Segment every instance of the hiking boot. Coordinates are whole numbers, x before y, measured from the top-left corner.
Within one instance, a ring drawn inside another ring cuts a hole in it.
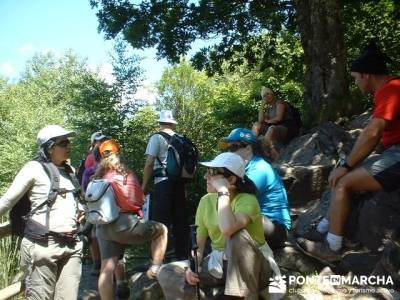
[[[327,233],[321,233],[315,228],[313,228],[311,229],[303,235],[301,237],[308,240],[320,242],[323,242],[326,238]]]
[[[125,281],[117,285],[116,292],[116,296],[120,299],[125,299],[129,298],[130,294],[130,289],[128,284],[129,283]]]
[[[153,264],[154,265],[151,265],[149,269],[145,272],[146,276],[150,279],[156,279],[159,271],[161,267],[161,265],[157,265]]]
[[[304,252],[303,253],[316,259],[323,263],[327,264],[331,266],[334,264],[332,263],[339,261],[341,258],[341,250],[335,251],[331,250],[327,241],[319,242],[311,241],[304,238],[299,238],[295,240],[300,251]]]

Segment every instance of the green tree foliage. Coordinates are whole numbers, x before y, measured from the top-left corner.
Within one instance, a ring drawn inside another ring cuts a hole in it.
[[[101,31],[105,32],[107,39],[115,38],[119,33],[136,48],[157,47],[157,53],[159,57],[165,57],[171,62],[175,63],[179,62],[180,56],[186,54],[190,48],[190,44],[197,38],[208,39],[217,36],[221,37],[220,45],[213,48],[219,54],[215,55],[227,58],[236,51],[242,49],[242,45],[248,38],[257,34],[264,29],[276,31],[284,24],[288,29],[293,27],[294,8],[292,1],[225,1],[221,0],[215,1],[200,1],[196,2],[185,0],[142,1],[134,3],[126,1],[90,0],[92,7],[98,9],[97,15],[99,19]]]
[[[136,89],[135,78],[140,79],[140,71],[137,60],[132,61],[128,68],[136,69],[133,73],[122,75],[122,71],[116,69],[121,79],[110,85],[98,76],[98,72],[89,70],[85,59],[80,59],[70,52],[60,58],[56,58],[51,54],[35,55],[29,63],[20,80],[14,84],[2,83],[0,91],[1,133],[0,147],[4,155],[0,155],[0,177],[5,188],[20,167],[28,160],[32,158],[37,148],[35,142],[37,133],[45,124],[59,124],[75,130],[78,134],[73,143],[72,162],[76,161],[85,156],[89,143],[89,137],[95,131],[101,129],[107,134],[123,141],[124,135],[124,127],[129,116],[127,106],[128,101],[125,97],[124,88]],[[125,85],[126,81],[130,81],[129,85]]]
[[[158,115],[151,106],[147,106],[140,109],[130,118],[126,120],[124,126],[123,139],[120,140],[124,151],[124,154],[128,164],[140,178],[142,177],[145,158],[145,151],[150,135],[158,130]]]
[[[196,67],[206,68],[210,72],[221,74],[223,61],[232,58],[238,51],[246,55],[247,61],[251,61],[255,56],[251,46],[262,32],[270,32],[271,43],[265,46],[272,48],[276,37],[284,29],[292,34],[301,33],[302,46],[305,51],[304,60],[306,66],[304,79],[307,109],[313,120],[325,120],[334,118],[343,108],[339,99],[343,99],[347,93],[347,84],[344,65],[345,64],[343,36],[341,28],[339,4],[337,0],[321,1],[237,1],[207,0],[195,2],[186,0],[174,1],[144,1],[133,3],[126,1],[90,0],[92,7],[96,9],[101,31],[105,32],[107,38],[113,38],[120,33],[134,48],[156,47],[158,56],[167,58],[171,62],[175,63],[190,49],[191,45],[197,38],[216,41],[216,45],[203,49],[196,54],[193,60]],[[333,103],[337,104],[332,110]]]
[[[389,55],[399,57],[397,44],[399,31],[399,4],[394,0],[366,1],[311,0],[237,1],[208,0],[194,2],[186,0],[174,1],[139,1],[135,2],[111,0],[90,0],[92,7],[96,9],[101,29],[110,40],[120,34],[135,48],[157,47],[157,57],[164,57],[175,64],[189,49],[195,39],[214,40],[216,44],[200,50],[191,60],[197,68],[206,69],[209,75],[217,73],[224,74],[223,65],[230,60],[231,70],[244,63],[255,66],[261,66],[261,71],[268,70],[270,66],[269,61],[274,60],[274,48],[283,31],[300,41],[304,53],[297,57],[287,53],[280,53],[282,63],[286,57],[292,59],[294,68],[285,69],[288,64],[272,65],[277,74],[290,70],[294,71],[287,82],[289,91],[297,91],[287,96],[290,100],[302,93],[304,97],[304,107],[310,123],[335,119],[340,115],[351,115],[365,108],[365,101],[360,103],[360,94],[349,95],[348,86],[349,78],[346,69],[346,61],[353,58],[367,42],[370,37],[378,38]],[[263,44],[259,42],[260,34],[267,33],[270,37]],[[303,84],[305,88],[299,89],[297,83]],[[264,56],[259,55],[264,51]]]
[[[111,87],[112,87],[112,94],[114,98],[121,100],[119,104],[119,111],[125,116],[133,115],[141,105],[141,103],[137,103],[134,96],[140,83],[143,79],[143,71],[140,66],[141,58],[137,55],[129,52],[127,42],[118,37],[114,46],[114,54],[111,55],[111,61],[113,69],[113,75],[115,80]]]
[[[85,60],[79,58],[72,53],[68,53],[59,58],[51,54],[35,55],[28,64],[20,80],[15,83],[9,83],[4,79],[0,79],[0,152],[0,194],[4,193],[22,165],[32,158],[37,150],[36,137],[39,130],[47,124],[58,124],[77,131],[77,137],[73,139],[72,156],[73,163],[86,155],[90,135],[95,131],[101,129],[106,133],[118,138],[127,150],[128,155],[133,154],[134,158],[143,158],[143,154],[128,149],[137,149],[135,143],[145,140],[144,135],[147,129],[144,124],[149,124],[147,114],[142,122],[139,115],[133,120],[137,120],[137,131],[143,129],[142,136],[137,135],[134,140],[130,141],[127,132],[134,134],[129,118],[136,109],[129,101],[129,94],[126,90],[136,91],[141,74],[138,57],[131,57],[131,60],[124,60],[124,53],[121,49],[113,63],[119,65],[129,62],[127,66],[121,69],[115,68],[116,81],[110,85],[98,76],[98,71],[90,71]],[[17,271],[16,245],[8,238],[2,240],[0,244],[0,255],[3,259],[0,265],[0,288],[7,286]]]
[[[348,64],[361,53],[363,47],[367,44],[369,40],[374,40],[393,61],[390,66],[390,71],[394,74],[400,74],[400,50],[398,46],[400,39],[400,5],[398,1],[386,0],[381,0],[377,1],[348,1],[344,7],[344,11],[343,15],[345,28],[345,41],[347,45],[347,56]],[[363,96],[355,85],[352,85],[352,102],[354,106],[353,114],[362,111],[371,106],[371,98]]]

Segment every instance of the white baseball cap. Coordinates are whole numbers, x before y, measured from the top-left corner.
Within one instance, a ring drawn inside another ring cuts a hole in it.
[[[158,122],[165,123],[177,124],[177,121],[175,119],[171,110],[163,110],[160,112],[160,116]]]
[[[238,155],[234,153],[230,152],[224,152],[215,157],[212,161],[206,162],[200,162],[200,164],[207,167],[216,168],[225,168],[227,169],[234,174],[243,179],[245,174],[245,161]]]
[[[54,138],[61,137],[71,137],[76,135],[77,134],[73,131],[67,130],[58,125],[47,125],[38,132],[37,139],[37,144],[40,146],[44,144],[50,140]]]
[[[106,136],[100,131],[96,132],[94,132],[91,136],[90,141],[91,139],[91,143],[92,145],[95,141],[99,141],[106,138]]]

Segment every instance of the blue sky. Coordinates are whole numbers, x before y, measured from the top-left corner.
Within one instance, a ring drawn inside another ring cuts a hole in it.
[[[110,71],[109,58],[108,52],[112,50],[112,41],[105,41],[102,34],[97,31],[98,23],[95,11],[90,8],[89,0],[0,0],[0,75],[13,79],[18,78],[18,74],[23,70],[27,60],[36,52],[51,51],[61,55],[70,49],[81,57],[87,57],[89,64],[95,66],[103,65],[104,72]],[[167,65],[166,60],[156,61],[154,50],[146,50],[139,53],[145,58],[142,65],[146,73],[147,80],[152,83],[159,79],[162,71]]]

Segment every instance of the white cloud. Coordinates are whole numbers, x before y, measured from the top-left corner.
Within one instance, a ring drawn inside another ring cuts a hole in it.
[[[16,72],[13,66],[10,62],[6,62],[0,65],[0,72],[3,76],[7,77],[11,77],[11,76],[15,75]]]
[[[112,84],[115,80],[115,78],[112,73],[113,73],[113,68],[111,64],[104,64],[99,67],[99,76],[109,84]]]
[[[31,44],[26,44],[24,45],[17,50],[22,54],[27,55],[28,55],[32,53],[34,50],[35,52],[35,47]]]
[[[154,104],[156,99],[157,93],[157,91],[153,84],[150,81],[146,80],[144,81],[143,81],[141,86],[138,89],[135,95],[134,96],[135,99],[140,100],[141,100],[148,103],[149,104]]]
[[[112,73],[113,73],[113,68],[111,64],[106,63],[106,64],[97,65],[91,64],[87,64],[87,68],[92,72],[97,73],[101,79],[102,79],[109,84],[110,84],[114,83],[115,79],[115,78]]]

